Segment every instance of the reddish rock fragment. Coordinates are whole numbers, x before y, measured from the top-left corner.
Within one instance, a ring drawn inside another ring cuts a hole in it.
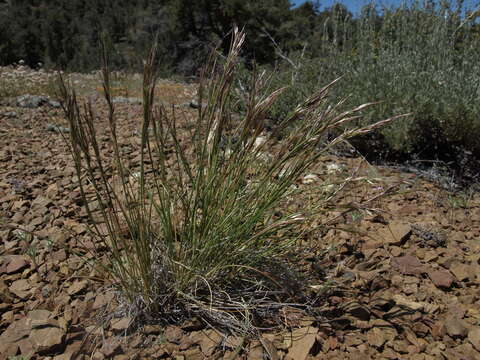
[[[53,313],[47,310],[37,309],[29,312],[27,316],[29,322],[31,326],[31,331],[29,335],[29,339],[36,352],[49,352],[61,346],[65,337],[65,330],[61,327],[59,322],[53,319]]]
[[[176,326],[168,326],[165,330],[164,335],[167,340],[174,343],[179,344],[184,334],[183,330],[180,327]]]
[[[459,281],[464,281],[470,278],[472,273],[469,266],[465,264],[455,264],[450,267],[450,270],[455,276],[458,280]]]
[[[11,323],[7,328],[0,336],[0,344],[4,345],[9,344],[17,344],[21,340],[28,337],[31,328],[29,322],[27,318],[24,318]]]
[[[0,342],[0,359],[2,359],[2,355],[5,359],[9,358],[8,359],[12,358],[18,353],[19,347],[17,343],[6,343]]]
[[[76,358],[82,347],[82,341],[75,341],[75,342],[68,344],[63,354],[55,356],[52,360],[73,360]]]
[[[96,296],[92,309],[95,310],[99,309],[108,304],[112,301],[114,296],[113,292],[106,292],[108,293],[103,293]]]
[[[6,285],[4,281],[0,280],[0,303],[9,304],[11,304],[14,300],[14,295],[9,291],[9,287]]]
[[[192,333],[193,341],[199,344],[202,351],[205,356],[211,356],[214,352],[217,347],[223,339],[223,335],[219,333],[214,330],[206,330],[196,333]]]
[[[40,327],[32,329],[29,338],[32,343],[37,351],[38,352],[49,352],[61,345],[62,345],[65,334],[65,332],[58,326],[49,325],[49,326]]]
[[[393,268],[403,274],[415,275],[419,275],[423,273],[427,270],[426,266],[421,263],[418,258],[412,255],[408,255],[400,257],[396,257],[391,260],[391,264]]]
[[[480,327],[474,327],[476,328],[472,328],[468,333],[468,339],[469,341],[477,351],[480,351]]]
[[[286,359],[293,360],[305,360],[310,352],[315,343],[318,330],[317,328],[310,327],[294,329],[291,336],[292,345],[288,352]]]
[[[252,341],[250,344],[248,355],[248,360],[263,360],[264,358],[264,350],[262,344],[258,341]]]
[[[26,279],[21,279],[16,281],[11,284],[9,289],[11,293],[15,294],[18,298],[22,299],[26,299],[31,293],[31,286],[28,280]]]
[[[10,256],[10,261],[9,261],[7,266],[6,267],[6,273],[9,274],[13,274],[22,270],[28,266],[29,265],[28,261],[23,257],[25,256],[17,255],[14,255]]]
[[[377,237],[382,240],[386,243],[390,245],[401,245],[405,243],[411,233],[411,225],[406,223],[398,222],[391,222],[387,227],[380,230]]]
[[[453,338],[464,338],[468,335],[468,330],[464,321],[455,317],[449,316],[445,321],[445,325],[446,331],[449,336]]]
[[[370,345],[379,348],[386,342],[386,339],[381,329],[377,327],[375,327],[368,331],[367,336],[367,340]]]
[[[428,272],[428,275],[434,284],[436,286],[440,288],[449,289],[452,285],[455,280],[453,276],[448,271],[438,270],[432,270]]]
[[[101,350],[100,348],[101,353],[107,357],[111,357],[114,355],[119,353],[121,349],[121,346],[119,341],[114,339],[106,339],[103,343]]]
[[[158,325],[147,325],[142,328],[142,333],[146,335],[158,335],[163,332],[161,331],[163,330],[162,326]]]
[[[76,295],[81,293],[86,289],[87,285],[87,281],[83,280],[79,281],[74,281],[67,290],[67,293],[72,296],[72,295]]]
[[[117,319],[113,319],[111,322],[111,329],[117,331],[124,331],[128,329],[128,328],[131,324],[133,320],[133,319],[129,317],[124,317],[126,318]]]

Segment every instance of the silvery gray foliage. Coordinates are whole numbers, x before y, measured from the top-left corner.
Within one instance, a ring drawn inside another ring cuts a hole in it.
[[[34,95],[26,94],[20,96],[16,98],[16,104],[18,107],[29,108],[37,108],[44,105],[48,105],[55,108],[59,108],[60,107],[60,103],[58,101],[52,100],[47,96],[39,95]]]

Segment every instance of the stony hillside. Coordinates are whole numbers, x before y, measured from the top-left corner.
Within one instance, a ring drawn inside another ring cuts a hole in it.
[[[480,359],[480,194],[452,193],[416,175],[372,166],[360,158],[324,157],[297,185],[303,191],[291,206],[305,206],[329,189],[324,184],[334,178],[352,180],[341,197],[332,199],[330,212],[305,225],[311,230],[295,250],[295,264],[305,283],[282,285],[294,292],[298,289],[316,299],[315,304],[304,304],[300,295],[295,303],[287,304],[276,313],[272,326],[264,325],[257,338],[249,339],[209,325],[195,318],[171,326],[153,322],[131,326],[132,317],[119,306],[119,296],[99,273],[88,266],[92,241],[86,230],[87,215],[82,205],[73,163],[67,145],[69,130],[60,105],[49,90],[49,74],[22,68],[1,68],[0,84],[10,92],[0,100],[0,359],[186,359],[416,359]],[[115,99],[122,142],[135,143],[141,128],[142,109],[137,78],[122,77],[118,82]],[[188,118],[196,115],[196,85],[165,81],[158,83],[158,100]],[[106,127],[106,105],[97,75],[72,74],[71,78],[83,97],[96,106],[100,134]],[[24,84],[11,91],[14,84]]]

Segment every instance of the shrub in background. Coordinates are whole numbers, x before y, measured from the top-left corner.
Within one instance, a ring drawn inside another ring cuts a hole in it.
[[[358,19],[345,19],[334,14],[326,19],[310,45],[316,56],[302,59],[293,55],[291,63],[300,64],[295,67],[285,64],[280,66],[282,71],[272,82],[273,88],[290,84],[294,90],[284,95],[272,106],[271,115],[274,119],[280,119],[288,113],[294,104],[303,100],[308,93],[320,83],[325,83],[342,76],[342,81],[331,90],[334,95],[344,94],[350,96],[344,104],[345,108],[370,100],[382,101],[382,103],[365,111],[361,124],[366,125],[397,113],[413,113],[411,117],[390,124],[382,129],[375,137],[369,136],[356,138],[355,144],[368,155],[407,158],[414,154],[421,158],[432,159],[436,157],[446,160],[455,159],[455,153],[464,150],[470,151],[480,158],[480,147],[477,139],[480,135],[480,104],[478,100],[480,93],[480,39],[475,21],[478,11],[462,19],[461,14],[463,10],[461,1],[455,10],[443,2],[434,7],[424,8],[417,3],[394,10],[384,9],[381,18],[373,5],[366,7]],[[375,138],[378,145],[372,146]]]

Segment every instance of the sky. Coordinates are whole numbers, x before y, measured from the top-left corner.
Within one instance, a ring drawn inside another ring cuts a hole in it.
[[[358,14],[362,6],[369,3],[371,0],[320,0],[321,9],[332,6],[334,3],[339,2],[345,4],[349,10],[354,14]],[[376,2],[379,4],[384,4],[389,7],[392,6],[397,6],[403,3],[403,0],[377,0]],[[465,7],[473,9],[479,6],[480,0],[465,0]],[[298,5],[302,3],[306,2],[306,0],[290,0],[292,4]],[[456,1],[454,0],[450,2],[455,5]]]

